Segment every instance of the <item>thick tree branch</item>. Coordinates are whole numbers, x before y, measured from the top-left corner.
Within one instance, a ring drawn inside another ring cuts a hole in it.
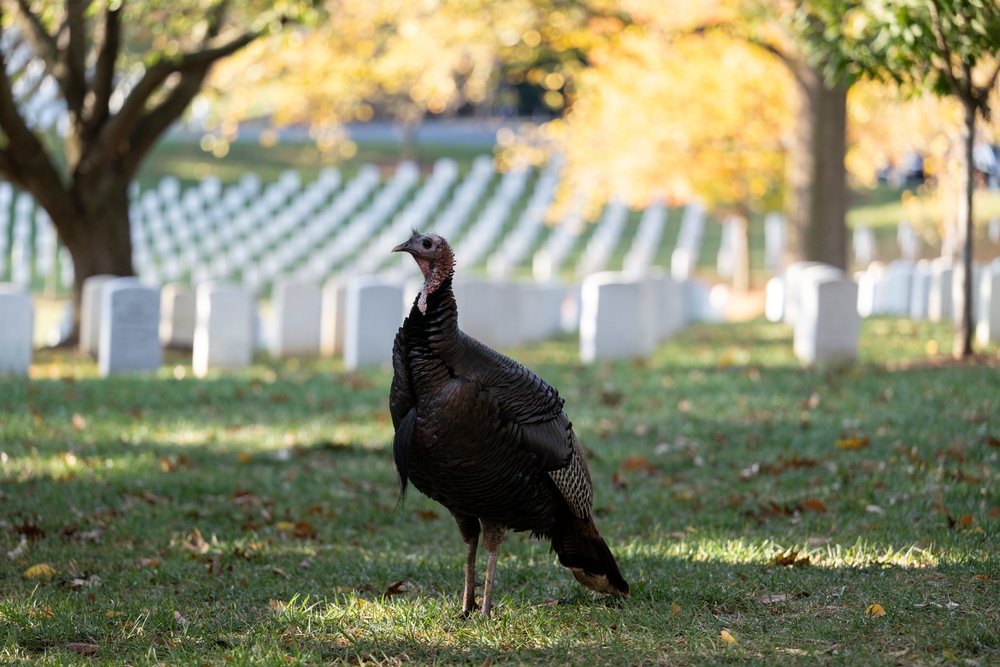
[[[151,97],[159,90],[171,74],[205,71],[215,62],[234,53],[256,39],[260,33],[255,31],[244,33],[221,45],[186,54],[176,58],[162,60],[149,68],[129,95],[119,112],[110,118],[102,127],[91,150],[81,162],[79,168],[81,172],[100,168],[114,157],[122,143],[132,137],[136,127],[142,118],[144,110]]]
[[[165,99],[152,109],[145,113],[136,126],[128,140],[129,151],[125,158],[124,173],[127,179],[131,179],[148,152],[159,138],[184,112],[201,89],[210,67],[206,66],[197,70],[185,72],[180,80]]]
[[[46,69],[61,85],[64,72],[63,64],[55,40],[45,29],[37,15],[33,13],[30,2],[26,0],[16,0],[15,6],[14,19],[20,31],[21,36],[44,63]]]
[[[51,160],[47,151],[21,115],[13,95],[11,83],[6,70],[5,54],[0,54],[0,126],[7,140],[6,145],[3,149],[5,174],[12,182],[29,191],[54,217],[60,206],[62,199],[57,194],[66,190],[57,168]]]
[[[92,93],[85,109],[86,119],[86,135],[91,138],[110,115],[110,101],[114,88],[115,66],[121,46],[121,14],[123,2],[117,5],[106,7],[103,14],[103,29],[97,36],[95,47],[97,57],[93,74]]]
[[[9,181],[14,181],[14,170],[9,153],[6,149],[0,149],[0,176],[2,176]]]
[[[87,33],[88,26],[85,14],[89,4],[89,0],[67,0],[66,5],[67,14],[66,18],[67,42],[63,57],[64,68],[63,85],[68,109],[75,124],[80,124],[87,87],[85,68],[86,67]]]

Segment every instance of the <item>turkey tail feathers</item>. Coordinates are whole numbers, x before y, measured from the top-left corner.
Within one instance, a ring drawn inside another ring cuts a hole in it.
[[[574,516],[567,522],[551,531],[552,546],[563,566],[571,570],[575,577],[585,588],[602,594],[616,596],[629,596],[629,586],[621,574],[616,561],[607,545],[597,530],[591,518],[582,519]]]

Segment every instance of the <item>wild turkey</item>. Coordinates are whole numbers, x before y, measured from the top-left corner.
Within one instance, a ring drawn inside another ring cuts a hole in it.
[[[409,480],[421,492],[445,506],[456,519],[466,547],[463,613],[468,617],[476,608],[476,556],[481,526],[488,557],[481,613],[490,617],[499,547],[507,530],[530,531],[534,536],[549,538],[560,562],[588,589],[608,595],[627,596],[630,589],[592,519],[593,488],[586,462],[557,391],[522,365],[464,334],[458,327],[457,308],[452,288],[454,255],[444,237],[414,231],[410,239],[392,249],[411,254],[424,275],[424,284],[395,339],[392,354],[394,373],[390,391],[390,410],[395,432],[393,452],[403,502]]]

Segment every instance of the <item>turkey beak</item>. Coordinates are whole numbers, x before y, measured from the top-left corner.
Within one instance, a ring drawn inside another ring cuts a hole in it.
[[[407,252],[413,255],[413,250],[410,244],[409,240],[405,242],[396,246],[392,250],[392,252]]]

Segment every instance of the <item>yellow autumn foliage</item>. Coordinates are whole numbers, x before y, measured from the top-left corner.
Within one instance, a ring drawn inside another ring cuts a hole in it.
[[[564,120],[553,123],[548,136],[556,141],[567,159],[568,192],[589,192],[598,199],[621,196],[634,206],[642,206],[658,196],[677,203],[696,197],[714,206],[729,206],[745,212],[774,204],[784,176],[784,136],[791,125],[790,78],[785,68],[760,49],[719,32],[675,36],[650,28],[632,27],[623,31],[615,42],[594,54],[594,65],[580,75],[576,102]]]

